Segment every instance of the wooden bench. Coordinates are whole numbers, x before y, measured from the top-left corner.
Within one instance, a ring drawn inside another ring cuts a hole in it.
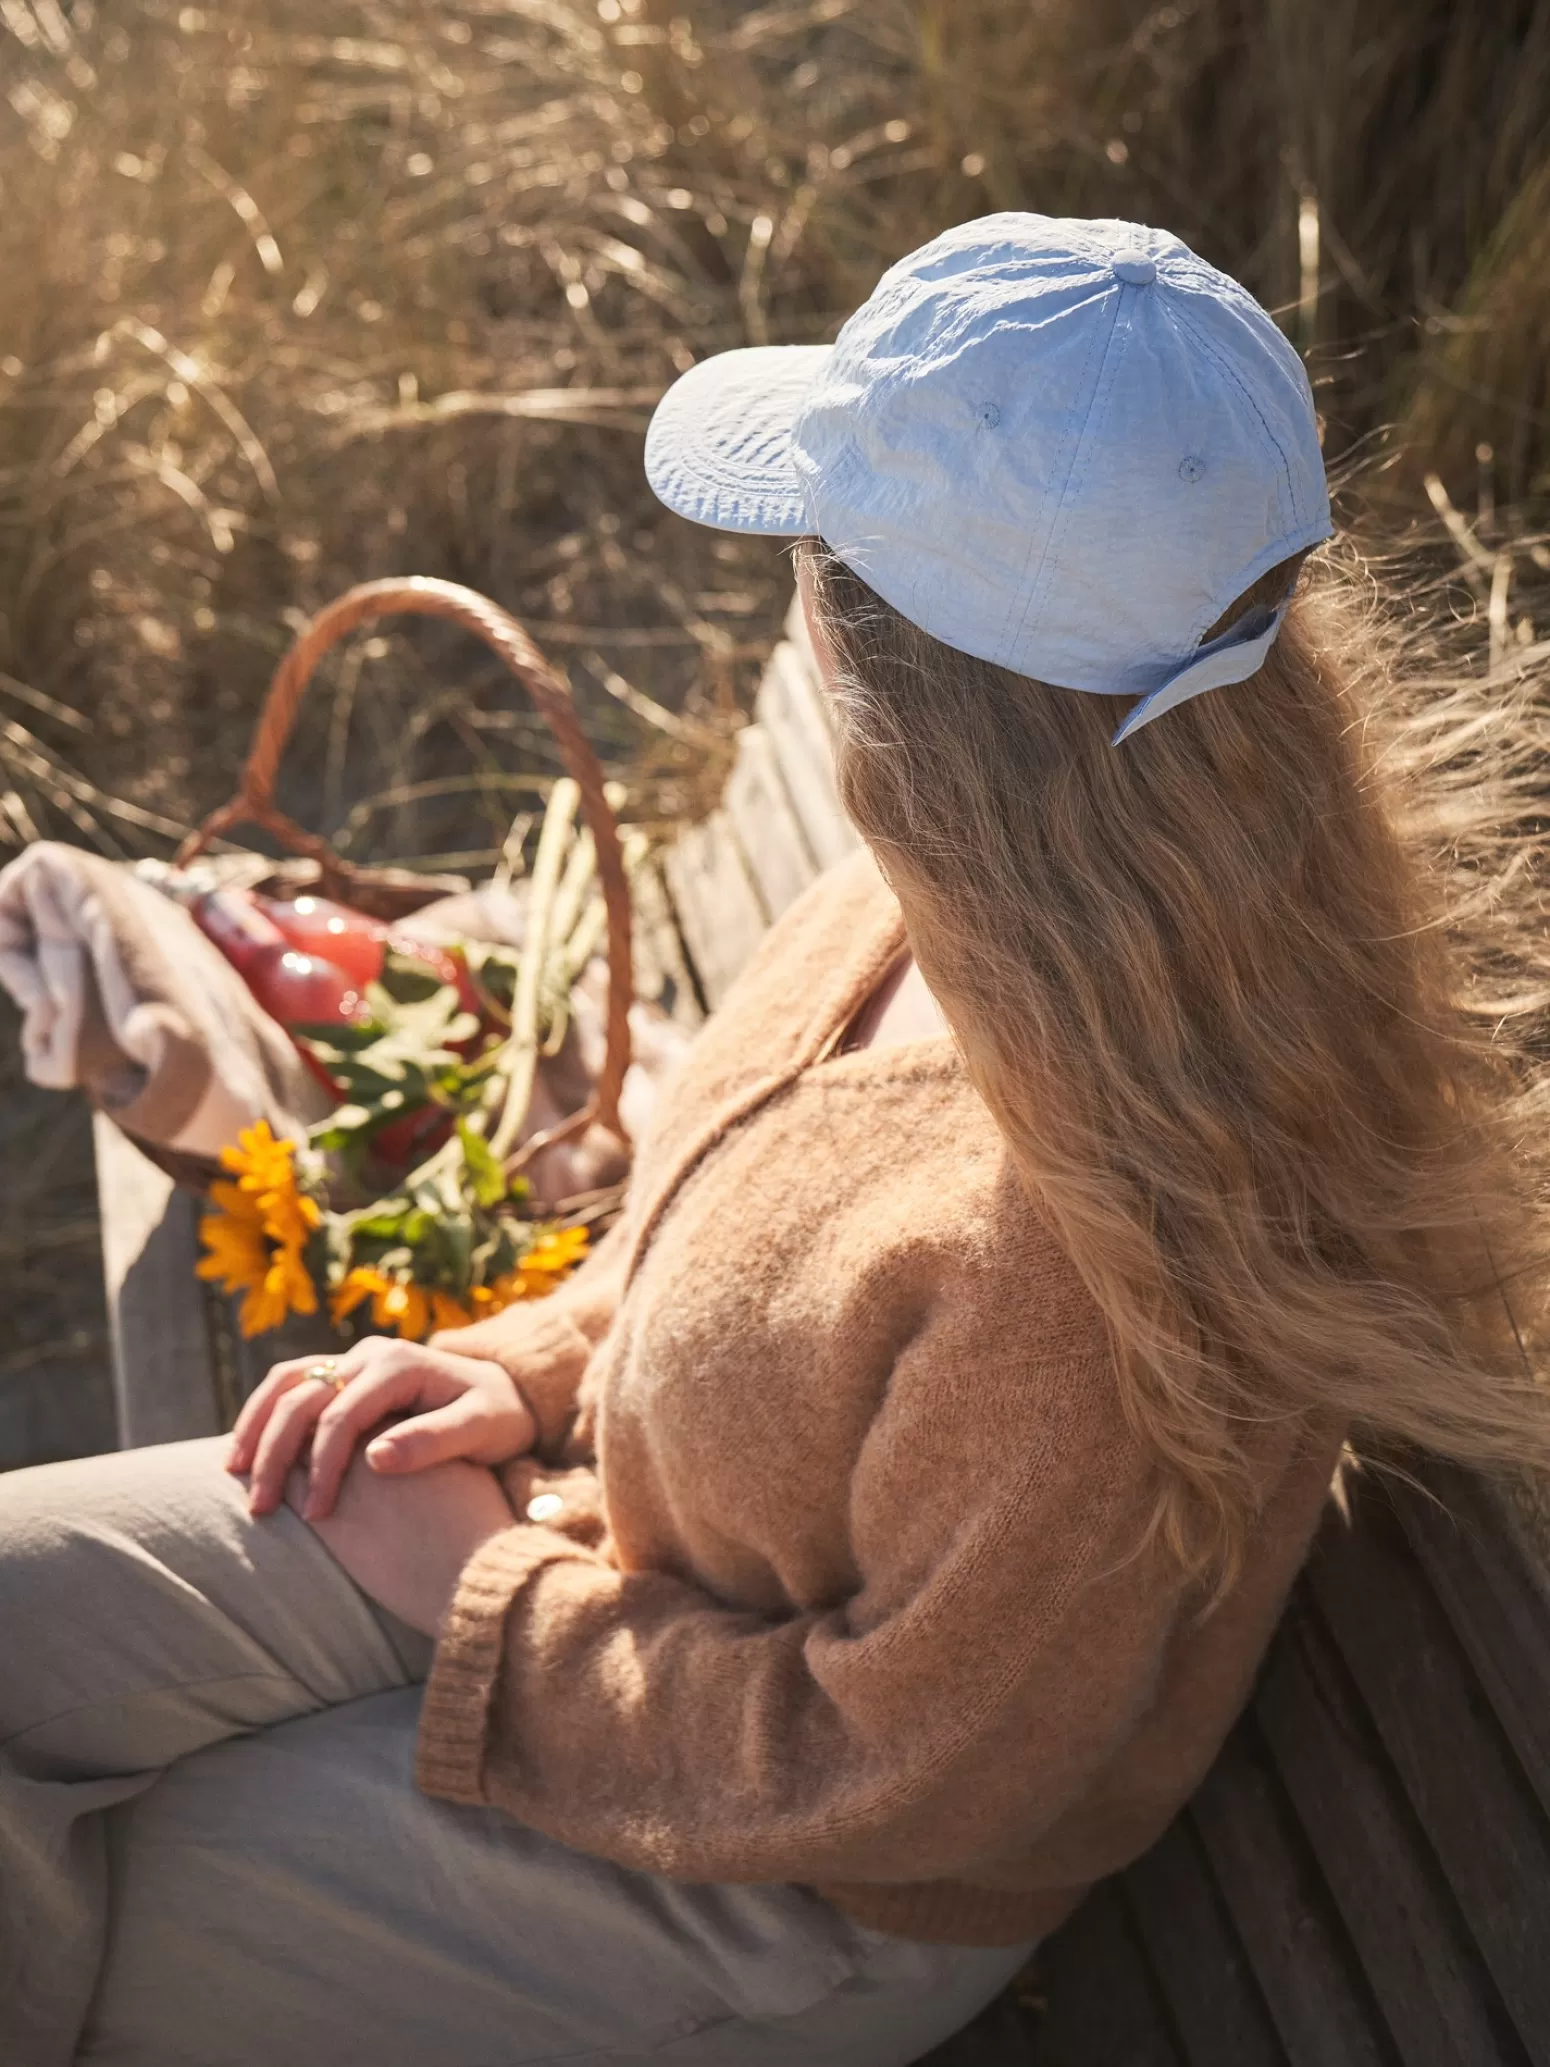
[[[1097,1892],[982,2019],[930,2057],[941,2067],[1550,2067],[1550,1757],[1550,1594],[1537,1531],[1488,1486],[1453,1468],[1433,1467],[1414,1485],[1356,1480],[1349,1522],[1332,1508],[1240,1723],[1196,1796],[1148,1856]],[[835,797],[823,703],[796,615],[768,667],[720,809],[636,877],[639,986],[687,1024],[716,1006],[767,926],[815,874],[856,844]],[[216,1431],[273,1356],[313,1346],[306,1324],[252,1346],[237,1338],[227,1306],[193,1279],[196,1207],[109,1126],[97,1135],[121,1440],[134,1444]]]

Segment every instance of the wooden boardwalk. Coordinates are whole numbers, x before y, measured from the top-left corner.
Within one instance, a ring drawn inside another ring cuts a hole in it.
[[[1270,1652],[1249,1707],[1197,1795],[1148,1857],[1096,1893],[1036,1958],[1030,1978],[932,2059],[936,2067],[1498,2067],[1550,2067],[1550,1593],[1543,1564],[1490,1488],[1458,1471],[1434,1468],[1415,1486],[1358,1483],[1349,1523],[1332,1510]],[[764,930],[810,879],[856,843],[835,799],[822,699],[796,617],[769,665],[720,810],[636,877],[639,987],[687,1024],[716,1007]],[[103,1214],[123,1440],[140,1443],[214,1431],[278,1346],[270,1337],[257,1357],[193,1280],[195,1207],[113,1130],[98,1122]]]

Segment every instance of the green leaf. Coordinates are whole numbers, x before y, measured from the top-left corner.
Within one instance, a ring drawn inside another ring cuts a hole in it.
[[[412,1174],[408,1186],[409,1194],[418,1208],[434,1216],[458,1209],[462,1202],[458,1173],[438,1160],[427,1175]]]
[[[374,1018],[357,1022],[305,1023],[288,1028],[294,1037],[304,1041],[326,1062],[333,1056],[344,1056],[358,1052],[380,1038],[388,1030],[384,1023]]]
[[[406,1203],[400,1200],[389,1203],[386,1208],[380,1207],[351,1220],[351,1231],[358,1238],[381,1240],[406,1238],[406,1226],[414,1211]]]
[[[447,1271],[454,1286],[461,1290],[468,1287],[474,1242],[474,1225],[470,1214],[451,1215],[439,1224],[438,1233],[446,1262]]]
[[[488,1209],[495,1207],[506,1197],[508,1186],[504,1169],[486,1141],[465,1120],[459,1119],[457,1129],[465,1164],[475,1201],[479,1206]]]
[[[475,1282],[489,1283],[514,1268],[525,1245],[514,1232],[515,1223],[505,1214],[495,1224],[493,1233],[476,1253]]]
[[[477,1016],[463,1010],[455,987],[436,982],[423,997],[396,998],[380,984],[367,985],[366,997],[373,1014],[389,1038],[405,1039],[422,1049],[471,1038],[478,1028]]]
[[[428,963],[390,946],[386,952],[377,985],[397,1003],[416,1003],[427,999],[443,987],[441,979]]]
[[[467,963],[481,992],[508,1020],[514,996],[517,973],[517,962],[512,950],[503,946],[468,943],[464,950]]]

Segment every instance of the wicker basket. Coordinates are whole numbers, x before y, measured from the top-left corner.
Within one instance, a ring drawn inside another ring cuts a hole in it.
[[[445,879],[349,863],[321,836],[308,832],[275,807],[274,782],[304,692],[322,654],[364,622],[395,614],[417,614],[451,620],[479,636],[523,684],[553,732],[566,768],[580,789],[582,814],[593,837],[607,920],[608,989],[604,1064],[587,1105],[527,1146],[533,1151],[597,1121],[624,1138],[618,1100],[630,1059],[629,1011],[633,995],[630,895],[617,826],[605,793],[602,768],[579,726],[569,689],[515,617],[475,591],[437,578],[389,578],[356,586],[317,613],[301,631],[275,671],[234,797],[209,815],[184,843],[175,859],[181,865],[204,853],[212,840],[238,824],[260,825],[309,866],[307,874],[325,894],[379,919],[400,918],[451,888]]]

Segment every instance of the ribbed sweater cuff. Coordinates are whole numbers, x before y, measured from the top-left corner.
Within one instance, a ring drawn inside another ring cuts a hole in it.
[[[416,1784],[429,1794],[469,1805],[485,1801],[483,1772],[490,1716],[501,1665],[507,1616],[515,1599],[530,1578],[546,1564],[578,1555],[575,1544],[543,1527],[519,1525],[491,1537],[472,1557],[462,1574],[434,1656],[421,1715],[416,1758]]]

